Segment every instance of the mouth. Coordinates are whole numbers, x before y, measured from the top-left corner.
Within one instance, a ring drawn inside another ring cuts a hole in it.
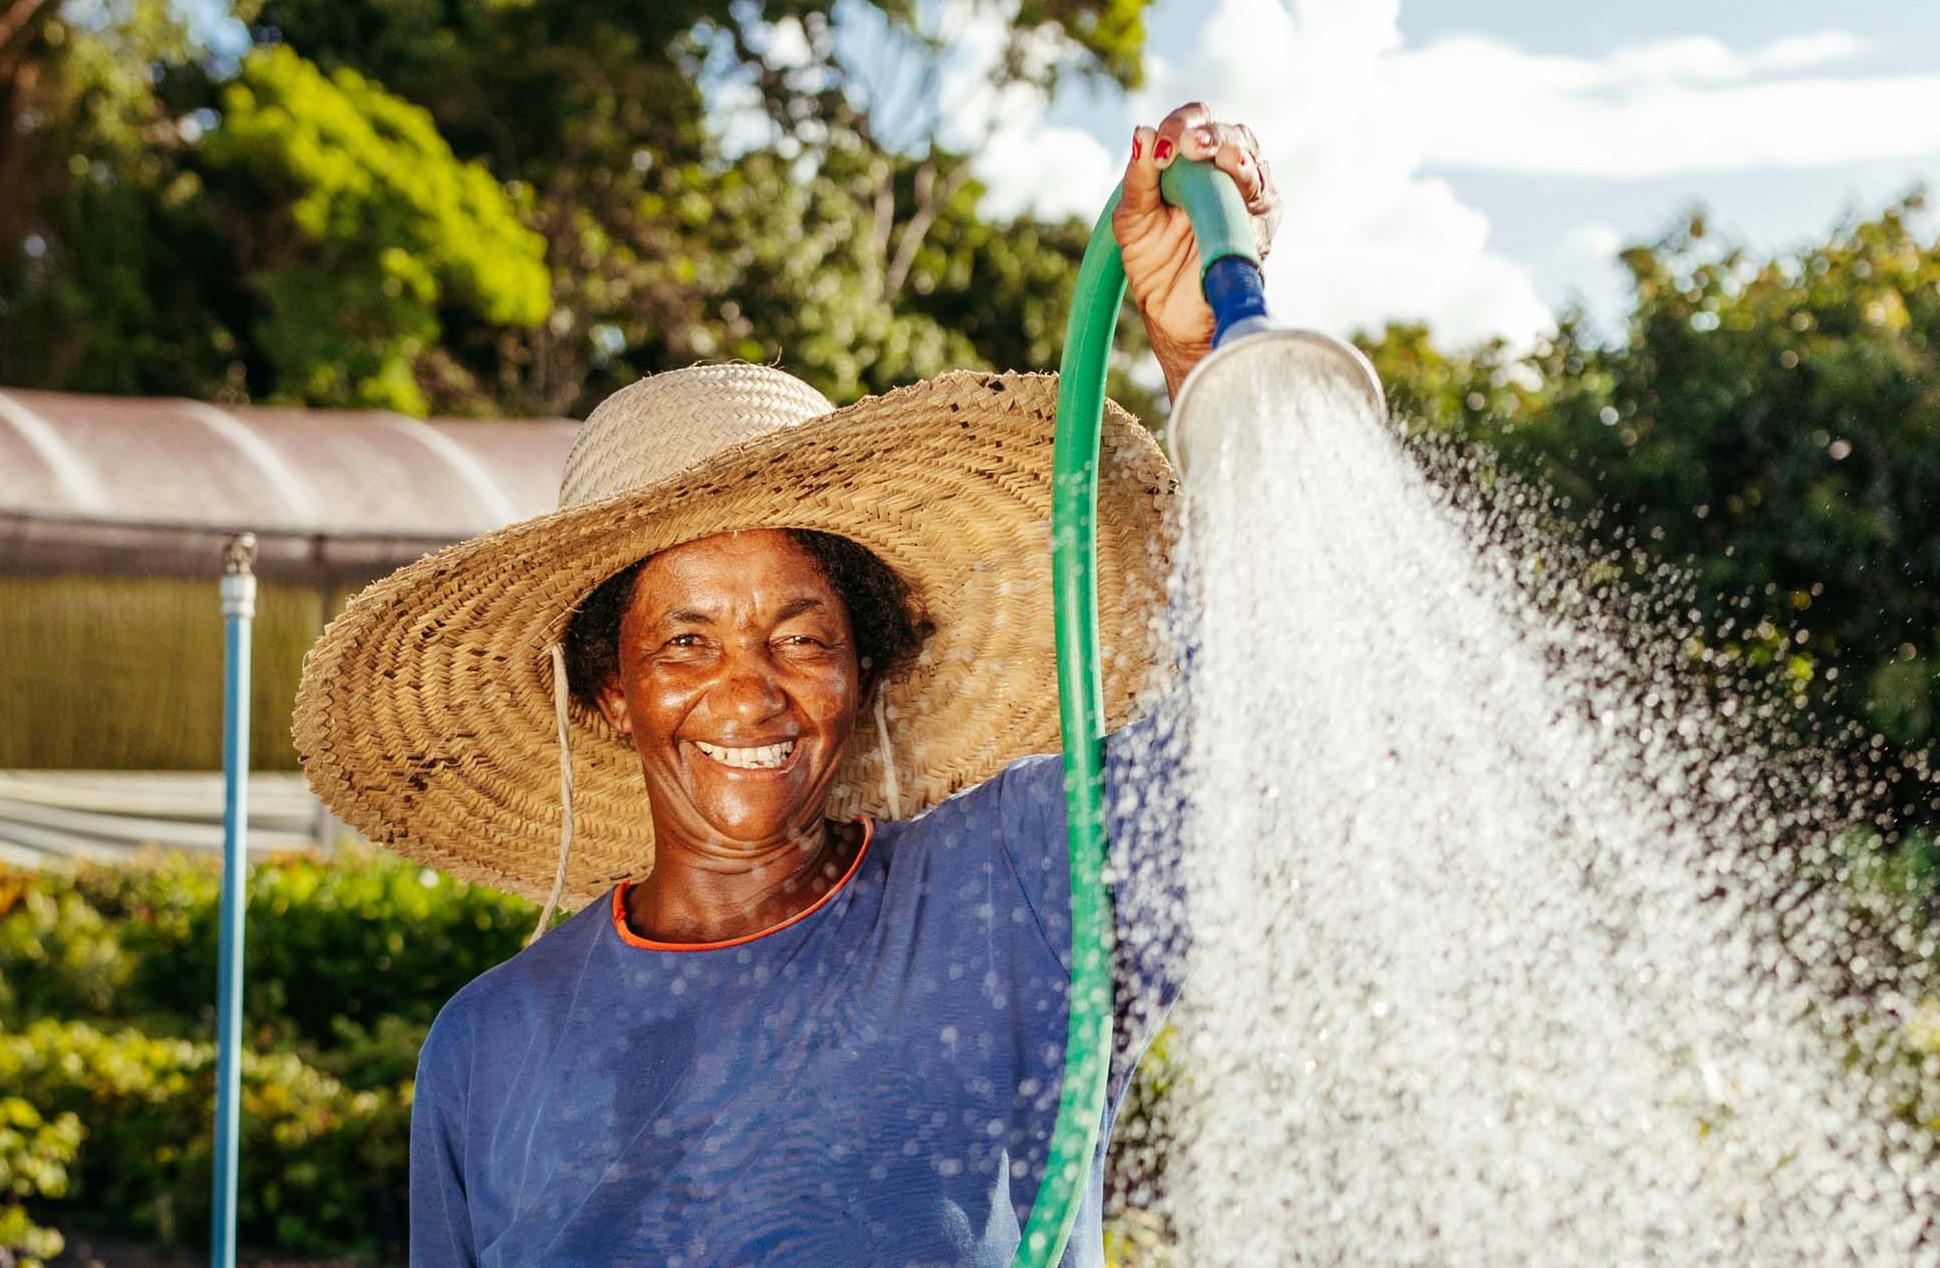
[[[729,747],[693,740],[694,747],[713,762],[731,769],[757,771],[771,771],[783,769],[790,765],[798,747],[798,741],[790,740],[774,744],[754,747]]]

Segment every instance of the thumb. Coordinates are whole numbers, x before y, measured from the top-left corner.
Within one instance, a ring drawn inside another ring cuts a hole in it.
[[[1119,210],[1129,215],[1145,215],[1161,207],[1160,180],[1161,170],[1154,159],[1158,135],[1155,129],[1142,126],[1135,129],[1132,153],[1122,180]]]

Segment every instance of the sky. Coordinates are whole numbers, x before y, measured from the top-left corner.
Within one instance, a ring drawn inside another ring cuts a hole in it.
[[[978,32],[964,31],[962,78],[943,89],[964,135],[989,136],[977,159],[989,214],[1096,215],[1123,166],[1134,121],[1156,122],[1171,106],[1194,98],[1256,129],[1287,210],[1268,270],[1270,300],[1281,319],[1342,334],[1394,320],[1426,320],[1440,342],[1454,346],[1497,335],[1527,345],[1567,306],[1582,305],[1605,330],[1620,323],[1626,300],[1617,250],[1659,236],[1694,205],[1707,207],[1712,225],[1765,252],[1818,240],[1846,215],[1874,212],[1922,181],[1940,195],[1940,0],[1632,0],[1563,4],[1550,0],[1160,0],[1148,14],[1147,84],[1136,93],[1072,86],[1048,102],[1022,94],[995,101],[971,91]]]

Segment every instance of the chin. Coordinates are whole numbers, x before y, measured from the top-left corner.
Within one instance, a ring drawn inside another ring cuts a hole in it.
[[[793,809],[718,804],[713,806],[697,807],[707,825],[725,840],[747,842],[768,842],[789,836],[820,820],[820,813]]]

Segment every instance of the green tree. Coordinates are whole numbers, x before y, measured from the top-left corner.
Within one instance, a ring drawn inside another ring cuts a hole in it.
[[[874,42],[845,62],[833,0],[663,4],[636,0],[468,0],[441,6],[375,4],[374,0],[268,0],[260,29],[327,67],[351,67],[428,108],[460,156],[479,159],[531,194],[531,221],[547,238],[553,302],[549,320],[528,333],[455,331],[446,344],[519,411],[576,413],[639,373],[743,349],[778,355],[838,399],[895,385],[952,364],[1015,365],[1016,330],[1042,328],[1045,293],[1061,301],[1076,263],[1065,226],[992,226],[1019,243],[1006,276],[1046,287],[1044,294],[1011,295],[980,276],[972,296],[968,274],[934,247],[1002,255],[1003,247],[982,238],[968,163],[939,144],[935,89],[946,46],[941,6],[896,0],[843,6],[839,20],[876,32]],[[1076,0],[1020,8],[992,81],[1048,87],[1072,70],[1136,82],[1145,0]],[[773,127],[752,153],[724,155],[707,130],[704,87],[748,88]],[[989,310],[974,332],[947,323],[981,302]],[[779,55],[781,30],[794,34],[795,55]]]
[[[0,382],[128,392],[234,395],[241,378],[233,323],[245,315],[216,281],[230,272],[223,243],[199,215],[196,183],[179,161],[200,127],[182,98],[194,95],[182,75],[211,55],[174,5],[137,0],[96,0],[74,21],[64,0],[19,0],[0,7]]]
[[[481,164],[458,162],[426,113],[343,68],[327,76],[285,45],[251,52],[222,93],[222,123],[198,150],[216,216],[241,260],[240,275],[262,303],[262,315],[251,333],[279,395],[313,404],[382,406],[420,415],[427,410],[427,361],[444,361],[445,394],[463,390],[466,373],[439,355],[440,311],[463,311],[492,326],[530,328],[545,318],[549,301],[543,239],[522,224],[507,193]]]
[[[690,0],[460,0],[438,5],[351,0],[267,0],[238,7],[258,51],[213,47],[162,4],[109,0],[81,27],[58,20],[62,0],[20,0],[40,15],[0,47],[39,76],[34,101],[11,89],[0,163],[25,163],[17,214],[0,216],[0,378],[39,386],[468,412],[574,414],[640,373],[744,349],[780,357],[838,399],[887,388],[953,365],[1049,368],[1085,227],[983,219],[969,162],[942,143],[940,84],[954,20],[1007,14],[1007,43],[989,73],[991,86],[1050,88],[1071,72],[1136,82],[1145,0],[967,4]],[[708,95],[749,89],[771,132],[750,150],[724,150],[709,130]],[[535,312],[528,269],[533,241],[543,242],[544,314]],[[876,41],[835,40],[838,21]]]
[[[1486,442],[1511,466],[1567,495],[1579,513],[1600,503],[1605,524],[1661,557],[1694,565],[1705,624],[1715,630],[1731,619],[1733,649],[1758,658],[1784,657],[1847,717],[1856,718],[1909,756],[1899,811],[1914,821],[1940,819],[1929,792],[1912,792],[1940,720],[1940,422],[1940,238],[1920,233],[1925,201],[1918,194],[1837,227],[1822,244],[1764,257],[1716,237],[1700,212],[1657,240],[1623,252],[1634,295],[1621,340],[1600,340],[1577,315],[1526,357],[1510,357],[1498,346],[1458,355],[1436,351],[1419,329],[1394,327],[1367,343],[1393,394],[1420,426]]]

